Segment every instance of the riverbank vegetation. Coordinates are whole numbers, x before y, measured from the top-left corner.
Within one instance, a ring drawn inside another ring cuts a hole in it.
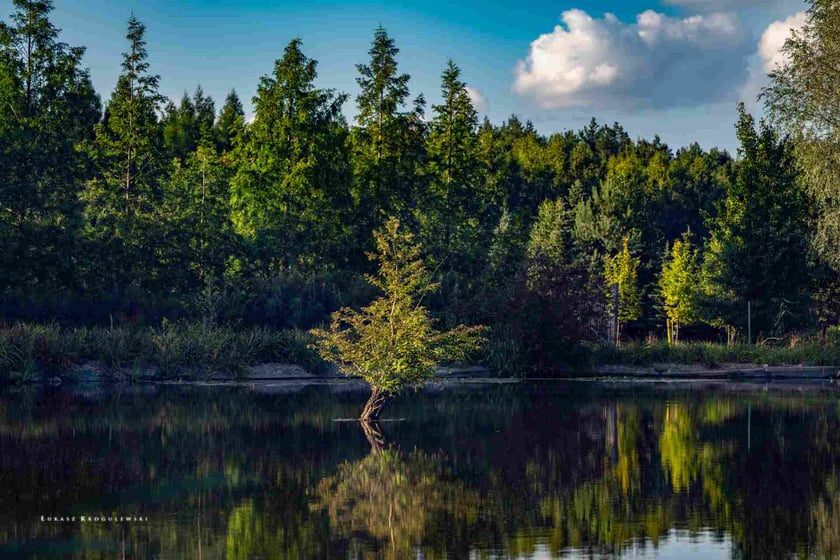
[[[121,325],[109,327],[63,327],[56,324],[40,325],[19,324],[0,329],[0,381],[27,382],[39,376],[61,378],[75,368],[94,362],[88,373],[100,375],[102,380],[142,377],[166,378],[200,377],[215,373],[238,377],[247,373],[249,366],[270,362],[280,362],[300,365],[311,372],[323,371],[325,365],[309,347],[313,339],[306,333],[294,330],[280,330],[257,327],[235,329],[230,327],[188,323],[165,323],[161,326]]]
[[[253,119],[247,119],[237,92],[231,92],[220,109],[199,87],[176,103],[161,97],[153,52],[147,52],[143,24],[131,16],[120,77],[104,103],[92,86],[82,48],[66,45],[49,19],[51,2],[14,1],[15,13],[0,26],[0,261],[0,321],[14,331],[48,331],[56,344],[38,354],[30,338],[5,335],[4,369],[26,376],[35,367],[52,371],[74,355],[112,361],[120,336],[130,348],[151,344],[154,364],[176,370],[190,363],[170,364],[170,347],[199,364],[235,371],[257,360],[312,360],[298,333],[327,325],[331,313],[343,307],[359,309],[380,294],[363,280],[374,269],[364,255],[374,248],[374,234],[392,216],[411,232],[439,290],[423,301],[444,331],[460,324],[489,326],[485,363],[496,371],[521,373],[555,368],[614,351],[600,346],[611,337],[610,312],[618,299],[618,335],[625,341],[659,338],[692,344],[660,351],[679,357],[713,347],[691,341],[728,344],[730,355],[759,342],[814,338],[802,360],[836,363],[824,332],[840,318],[836,190],[838,131],[836,74],[838,13],[823,0],[812,0],[808,26],[785,47],[791,63],[775,72],[765,98],[772,121],[758,123],[741,106],[737,126],[738,154],[692,145],[675,149],[658,139],[632,139],[621,126],[592,123],[581,130],[544,134],[514,116],[499,124],[480,120],[459,67],[452,61],[441,72],[440,103],[427,104],[422,94],[410,95],[411,76],[400,71],[398,46],[383,28],[376,29],[368,54],[358,53],[358,89],[353,96],[317,87],[317,62],[307,57],[304,41],[291,40],[256,86]],[[628,343],[626,355],[651,357],[665,346]],[[118,363],[132,364],[147,351],[128,350]],[[353,103],[356,116],[350,123],[343,114]]]

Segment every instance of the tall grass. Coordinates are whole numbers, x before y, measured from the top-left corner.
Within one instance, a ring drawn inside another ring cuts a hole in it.
[[[152,368],[162,377],[198,375],[220,373],[235,376],[245,376],[249,366],[266,362],[283,362],[297,364],[310,371],[320,371],[325,365],[309,346],[311,339],[307,332],[295,330],[278,330],[256,327],[238,329],[201,323],[164,323],[161,327],[121,326],[106,328],[62,328],[54,324],[42,325],[18,324],[0,328],[0,382],[26,382],[39,375],[48,377],[65,375],[74,365],[90,361],[97,361],[113,374],[125,368],[133,370]]]
[[[815,366],[840,365],[840,344],[834,340],[821,341],[816,338],[806,338],[783,345],[773,346],[738,344],[730,346],[704,342],[692,342],[670,345],[663,341],[643,342],[628,342],[617,348],[601,346],[588,348],[591,353],[590,360],[591,364],[609,364],[642,366],[658,363],[699,364],[714,368],[726,363],[753,364],[772,366],[789,365],[811,365]]]

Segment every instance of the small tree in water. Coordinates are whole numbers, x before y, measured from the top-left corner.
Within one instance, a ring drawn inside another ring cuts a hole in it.
[[[384,294],[360,311],[345,308],[333,313],[329,330],[315,329],[310,332],[316,337],[316,348],[324,360],[337,364],[344,375],[358,375],[371,385],[371,395],[362,412],[361,421],[376,420],[387,399],[407,387],[415,387],[433,378],[437,363],[461,360],[481,346],[484,327],[458,325],[455,329],[442,332],[435,329],[428,310],[421,305],[423,295],[435,290],[438,286],[430,282],[412,235],[399,229],[399,220],[391,218],[382,230],[374,233],[377,252],[368,254],[369,258],[379,262],[379,272],[377,276],[368,275],[367,279]]]

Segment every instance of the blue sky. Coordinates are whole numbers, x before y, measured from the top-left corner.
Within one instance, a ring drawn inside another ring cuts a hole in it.
[[[248,108],[260,76],[269,72],[290,38],[301,37],[306,54],[319,61],[319,85],[347,92],[352,97],[343,110],[350,120],[355,115],[355,64],[365,62],[373,29],[381,23],[398,42],[400,70],[411,74],[411,95],[423,92],[430,104],[439,100],[439,76],[450,56],[461,66],[464,80],[474,89],[480,112],[497,124],[513,113],[532,121],[542,133],[581,128],[592,116],[603,122],[619,121],[634,138],[659,135],[673,148],[698,140],[705,149],[716,145],[734,151],[735,104],[741,99],[751,102],[787,29],[802,19],[786,19],[805,8],[800,0],[701,0],[497,1],[477,0],[409,2],[395,1],[285,1],[229,0],[185,1],[55,0],[53,19],[66,43],[87,46],[86,60],[98,92],[106,100],[114,86],[125,45],[125,22],[132,11],[146,24],[150,69],[161,76],[161,93],[175,99],[200,84],[220,105],[230,88],[235,88]],[[0,14],[4,19],[12,10],[12,0],[0,0]]]

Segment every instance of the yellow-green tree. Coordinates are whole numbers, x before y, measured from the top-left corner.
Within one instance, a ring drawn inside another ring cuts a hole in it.
[[[690,323],[696,319],[698,306],[699,266],[697,249],[692,247],[690,239],[691,233],[687,230],[681,238],[675,241],[663,264],[659,280],[659,288],[666,316],[666,330],[669,343],[679,343],[679,330],[681,325]]]
[[[608,297],[612,298],[612,290],[614,285],[618,285],[618,319],[619,329],[616,335],[617,341],[620,336],[621,327],[627,323],[641,317],[641,306],[642,294],[638,284],[638,267],[640,263],[640,258],[632,256],[629,247],[629,238],[625,237],[622,248],[617,254],[605,258],[604,276],[607,287]]]
[[[377,276],[367,275],[368,281],[381,290],[383,295],[359,311],[345,308],[333,313],[329,330],[317,329],[311,331],[317,342],[315,347],[325,360],[337,364],[343,374],[360,376],[371,385],[371,395],[360,416],[363,421],[376,420],[388,397],[410,386],[418,386],[434,376],[435,367],[439,362],[461,360],[481,346],[483,327],[459,326],[452,330],[442,332],[435,329],[428,311],[421,303],[423,295],[436,289],[437,285],[430,282],[419,249],[410,233],[400,230],[398,219],[391,218],[382,230],[374,233],[377,252],[367,255],[380,264]]]

